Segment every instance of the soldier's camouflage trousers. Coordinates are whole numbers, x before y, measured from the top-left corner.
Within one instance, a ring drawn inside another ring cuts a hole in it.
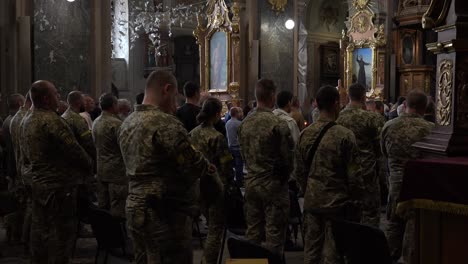
[[[380,219],[380,203],[381,199],[380,194],[380,183],[377,172],[373,170],[367,173],[364,177],[365,190],[363,193],[363,197],[362,212],[361,223],[373,226],[379,229]]]
[[[258,185],[252,186],[246,184],[245,201],[244,209],[247,226],[246,239],[254,243],[265,246],[273,252],[278,254],[282,254],[284,247],[286,232],[288,225],[290,204],[289,199],[288,185],[277,182],[272,182],[262,186]]]
[[[304,264],[333,264],[340,263],[333,236],[331,222],[324,216],[314,215],[306,212],[303,217],[304,229],[304,238],[305,242],[304,249]]]
[[[221,197],[207,205],[205,201],[203,212],[204,215],[207,216],[208,224],[208,233],[204,247],[203,259],[202,263],[211,264],[216,264],[219,253],[222,245],[221,242],[224,229],[225,225],[224,202],[224,197]]]
[[[99,207],[110,211],[112,215],[116,217],[125,218],[125,209],[126,201],[128,193],[128,184],[118,184],[98,181],[97,185],[98,203]]]
[[[170,264],[174,263],[187,264],[192,264],[192,248],[191,241],[192,235],[191,231],[192,223],[192,218],[185,214],[174,210],[164,216],[160,216],[154,209],[146,207],[144,201],[129,194],[126,207],[127,225],[134,244],[134,263],[141,264]]]
[[[69,263],[71,257],[76,234],[77,222],[77,188],[61,188],[63,189],[41,190],[33,189],[32,213],[31,236],[31,248],[32,258],[31,262],[35,264],[65,263]]]

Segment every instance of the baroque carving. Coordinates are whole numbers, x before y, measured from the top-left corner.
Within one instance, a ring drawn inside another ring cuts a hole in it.
[[[354,0],[353,5],[353,6],[359,10],[363,10],[363,9],[367,8],[370,1],[371,0]]]
[[[440,63],[439,70],[439,81],[438,85],[439,85],[437,105],[437,120],[439,125],[444,126],[449,126],[451,123],[452,94],[453,90],[453,60],[444,60]]]
[[[277,12],[284,12],[288,1],[286,0],[268,0],[271,5],[272,5],[272,9]]]

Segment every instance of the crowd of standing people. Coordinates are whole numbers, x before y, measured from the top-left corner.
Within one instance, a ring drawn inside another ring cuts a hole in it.
[[[414,215],[398,216],[396,212],[405,163],[420,156],[418,151],[410,146],[430,134],[433,124],[424,118],[430,105],[428,98],[423,92],[413,90],[392,109],[380,101],[366,101],[366,88],[356,83],[348,87],[349,104],[342,109],[337,87],[327,86],[320,88],[313,103],[314,108],[305,122],[297,100],[290,92],[278,91],[273,81],[261,78],[254,87],[256,101],[243,109],[229,104],[225,118],[221,100],[201,94],[198,86],[189,82],[183,86],[186,103],[177,109],[178,86],[175,77],[168,72],[156,71],[148,76],[144,94],[139,95],[133,112],[128,100],[119,100],[112,94],[103,94],[99,99],[99,114],[95,112],[93,99],[77,91],[69,93],[66,102],[61,102],[55,85],[47,81],[34,82],[26,97],[16,94],[9,97],[10,113],[3,126],[9,190],[19,200],[20,210],[4,218],[12,239],[24,242],[31,255],[32,263],[69,263],[78,228],[77,205],[79,199],[88,199],[96,193],[98,206],[109,211],[116,218],[125,219],[133,243],[135,263],[192,263],[192,224],[200,212],[208,219],[209,227],[203,254],[203,263],[217,263],[226,222],[226,189],[244,187],[245,238],[282,257],[287,239],[291,199],[289,188],[296,185],[304,198],[303,215],[304,263],[341,263],[332,234],[330,219],[348,220],[380,228],[381,192],[388,188],[387,217],[389,221],[387,234],[391,255],[395,261],[412,254],[412,237],[414,233]],[[387,121],[396,110],[397,117]]]

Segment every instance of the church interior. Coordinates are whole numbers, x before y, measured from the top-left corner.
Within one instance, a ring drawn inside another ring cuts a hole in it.
[[[344,110],[349,102],[349,87],[358,84],[365,89],[365,109],[381,105],[382,113],[388,123],[392,112],[399,116],[400,106],[418,90],[427,96],[427,116],[433,127],[429,135],[400,149],[416,148],[420,154],[399,167],[404,174],[394,208],[401,217],[411,215],[413,236],[408,245],[403,242],[402,257],[391,260],[381,256],[379,261],[339,262],[356,263],[451,264],[468,262],[468,217],[468,196],[466,191],[468,160],[468,1],[464,0],[114,0],[0,0],[0,115],[3,121],[12,114],[9,97],[14,94],[26,95],[37,80],[47,80],[57,88],[60,104],[66,104],[71,92],[78,91],[92,99],[98,108],[101,94],[108,93],[129,104],[128,115],[133,109],[154,72],[171,73],[176,79],[178,107],[187,102],[185,84],[189,81],[199,88],[201,96],[217,98],[222,104],[222,117],[226,118],[234,107],[251,110],[257,106],[256,89],[259,79],[273,80],[278,92],[287,91],[293,96],[294,106],[301,116],[298,126],[301,131],[316,122],[312,116],[322,87],[335,86],[339,94],[339,106]],[[97,233],[89,223],[80,222],[73,251],[68,263],[160,263],[148,261],[136,262],[131,239],[127,238],[122,253],[120,243],[112,249],[100,248]],[[224,243],[216,263],[315,263],[304,261],[304,247],[309,237],[303,231],[302,213],[298,216],[289,216],[293,246],[283,252],[279,259],[265,257],[249,262],[248,249],[232,252],[228,242]],[[10,241],[7,216],[8,192],[7,143],[2,139],[0,202],[5,209],[0,211],[0,263],[28,263],[30,255],[21,241]],[[203,255],[208,223],[203,216],[192,224],[193,263],[208,263]],[[390,165],[386,164],[379,215],[382,235],[390,225],[386,213],[387,199],[384,189],[389,193]],[[347,249],[353,251],[351,244],[378,244],[384,235],[369,241],[345,239]],[[299,194],[298,204],[302,209],[304,198]],[[353,258],[353,253],[343,250],[342,255],[350,254],[349,259]],[[250,170],[244,167],[243,172],[248,177]],[[224,228],[225,235],[235,231]],[[408,258],[403,257],[406,251],[411,251]]]

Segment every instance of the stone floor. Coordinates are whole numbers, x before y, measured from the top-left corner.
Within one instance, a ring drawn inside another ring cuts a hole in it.
[[[28,259],[23,250],[23,246],[19,245],[8,245],[6,242],[6,233],[2,223],[0,223],[0,264],[24,264],[29,263]],[[90,264],[94,263],[94,259],[95,257],[97,244],[95,238],[88,235],[84,235],[88,237],[80,238],[78,241],[75,256],[72,262],[74,264]],[[284,253],[288,264],[303,263],[303,253],[300,249],[299,251],[291,251]],[[194,253],[194,263],[196,264],[201,263],[202,250],[200,246],[200,242],[198,237],[194,237],[193,241]],[[131,263],[128,258],[121,257],[121,251],[116,251],[115,255],[110,255],[107,263],[114,264],[120,264]],[[225,255],[224,259],[229,258],[227,248],[225,249]],[[300,235],[299,234],[298,247],[302,246]],[[97,263],[103,263],[103,255]],[[202,228],[202,234],[204,231]]]
[[[19,264],[28,263],[28,258],[24,255],[23,248],[21,245],[14,246],[6,244],[6,238],[5,229],[4,229],[2,220],[0,217],[0,264]],[[78,241],[75,256],[72,263],[75,264],[90,264],[94,263],[97,243],[94,237],[92,237],[89,226],[85,226],[88,230],[87,235],[85,233]],[[287,264],[296,264],[303,263],[303,254],[302,250],[296,250],[297,251],[287,251],[285,254]],[[200,242],[198,237],[194,237],[193,241],[194,255],[194,264],[200,263],[201,261],[202,250],[200,246]],[[109,255],[108,263],[115,264],[120,264],[131,263],[128,258],[121,257],[117,256],[122,253],[116,250],[116,256]],[[381,228],[385,231],[387,223],[383,213],[382,216]],[[302,241],[301,236],[299,233],[297,243],[297,247],[300,249],[302,246]],[[225,250],[224,259],[228,258],[228,252],[226,247]],[[202,228],[201,233],[207,232]],[[98,262],[99,263],[103,263],[103,258]],[[131,252],[131,248],[127,251]]]

